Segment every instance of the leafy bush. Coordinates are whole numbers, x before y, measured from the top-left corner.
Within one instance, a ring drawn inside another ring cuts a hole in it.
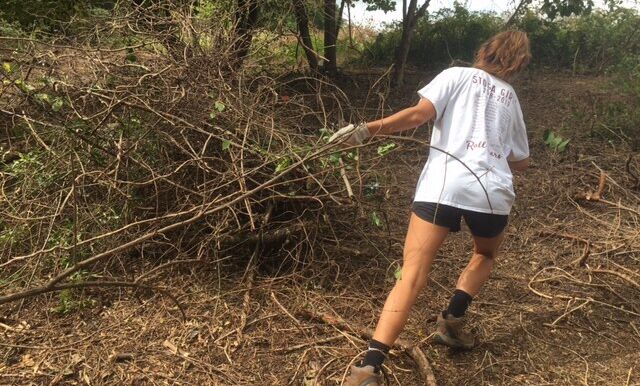
[[[621,68],[636,74],[640,73],[640,40],[636,37],[640,32],[637,27],[640,22],[640,16],[637,10],[623,7],[615,7],[608,10],[597,10],[581,16],[571,16],[551,20],[538,11],[530,10],[517,21],[515,27],[528,33],[532,44],[533,65],[569,69],[577,73],[600,73]],[[412,42],[408,60],[409,64],[426,69],[435,69],[447,64],[453,59],[472,61],[475,52],[482,42],[503,28],[504,20],[493,13],[481,12],[471,12],[458,3],[451,9],[443,9],[419,21]],[[367,62],[386,65],[391,63],[401,35],[401,23],[396,23],[389,26],[369,44],[363,59]]]
[[[608,69],[619,66],[631,57],[637,57],[640,52],[640,43],[633,37],[637,30],[637,26],[640,21],[640,16],[636,10],[624,8],[618,8],[608,11],[600,10],[578,17],[569,17],[554,21],[549,21],[532,12],[527,13],[518,23],[518,27],[529,34],[532,46],[533,64],[572,69],[575,72],[602,72]]]
[[[412,65],[423,68],[435,68],[449,63],[453,59],[471,61],[475,51],[480,44],[498,31],[502,23],[501,19],[493,13],[479,12],[472,12],[456,2],[453,9],[442,9],[429,17],[419,20],[411,46],[408,61]],[[365,60],[380,64],[387,64],[392,61],[395,50],[399,43],[401,35],[401,24],[392,24],[376,38],[367,48]]]
[[[50,32],[59,30],[62,24],[68,22],[76,15],[91,13],[92,8],[112,8],[116,0],[34,0],[30,1],[16,0],[5,0],[0,11],[0,19],[7,20],[27,30],[38,29]]]

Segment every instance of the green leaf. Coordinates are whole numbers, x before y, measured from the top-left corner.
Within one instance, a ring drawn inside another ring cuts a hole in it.
[[[216,118],[219,113],[223,112],[226,108],[226,107],[223,102],[217,101],[216,101],[213,106],[212,110],[209,115],[209,117],[213,120]]]
[[[568,139],[567,139],[563,141],[557,146],[557,151],[559,152],[563,152],[566,148],[566,147],[570,140]]]
[[[13,70],[11,63],[5,62],[3,62],[2,67],[4,71],[8,74],[10,74],[14,71]]]
[[[62,98],[56,97],[51,105],[52,110],[55,112],[56,112],[60,111],[64,104]]]
[[[319,130],[321,139],[328,140],[332,134],[331,131],[326,128],[322,128],[320,129]]]
[[[553,142],[555,138],[554,133],[551,131],[549,130],[545,132],[545,136],[544,140],[547,145],[551,145]]]
[[[226,108],[225,104],[220,101],[216,101],[214,104],[214,109],[218,111],[219,112],[223,112]]]
[[[380,146],[377,149],[377,153],[381,156],[383,156],[387,154],[393,150],[397,145],[393,142],[388,144]]]
[[[229,149],[231,144],[231,141],[229,140],[223,140],[222,143],[221,147],[223,151],[225,151]]]
[[[39,93],[34,95],[35,96],[33,97],[42,102],[50,103],[50,99],[48,94],[44,93]]]
[[[557,134],[555,134],[550,130],[546,130],[544,137],[544,141],[546,145],[554,151],[559,152],[563,152],[566,148],[566,147],[570,140],[564,138]]]
[[[278,174],[282,172],[286,169],[291,165],[291,160],[287,157],[283,157],[278,163],[275,170],[275,174]]]
[[[372,211],[370,217],[371,215],[371,218],[372,224],[378,227],[382,227],[383,224],[381,219],[376,211]]]
[[[26,93],[30,93],[31,91],[35,90],[35,87],[31,85],[20,79],[19,79],[15,81],[15,83],[22,91]]]
[[[329,156],[329,160],[334,166],[338,166],[340,163],[341,156],[340,153],[334,153]]]
[[[402,278],[402,268],[399,264],[394,271],[394,276],[396,280],[401,280]]]

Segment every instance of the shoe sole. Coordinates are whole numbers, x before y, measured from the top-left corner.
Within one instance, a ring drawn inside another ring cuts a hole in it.
[[[473,344],[467,345],[462,344],[459,340],[453,339],[443,334],[436,333],[433,338],[434,343],[444,345],[454,349],[458,349],[471,350],[474,346]]]

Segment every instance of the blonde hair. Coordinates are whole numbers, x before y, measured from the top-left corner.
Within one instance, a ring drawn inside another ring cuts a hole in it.
[[[498,33],[485,42],[480,48],[477,53],[473,67],[483,70],[502,79],[509,80],[526,68],[531,58],[530,47],[528,36],[524,32],[515,30],[509,30]]]

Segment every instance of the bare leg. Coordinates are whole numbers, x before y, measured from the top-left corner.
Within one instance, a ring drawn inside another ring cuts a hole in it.
[[[504,238],[504,232],[493,238],[474,237],[474,252],[472,257],[465,269],[461,274],[457,282],[456,288],[464,291],[474,297],[479,293],[482,286],[488,280],[494,264],[494,261],[497,256],[498,250]]]
[[[449,232],[448,228],[432,224],[421,219],[412,213],[406,237],[403,256],[402,278],[397,281],[394,287],[388,296],[384,306],[373,337],[374,339],[391,347],[402,330],[408,318],[410,310],[414,303],[419,293],[425,284],[433,261],[439,248]]]

